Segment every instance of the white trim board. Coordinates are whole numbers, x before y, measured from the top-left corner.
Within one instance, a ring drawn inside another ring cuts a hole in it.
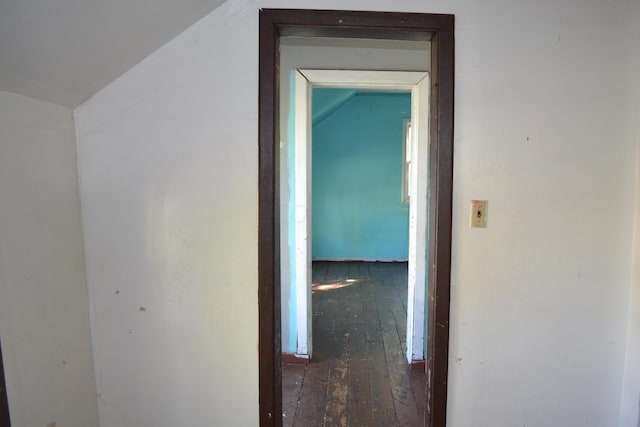
[[[407,324],[407,358],[408,362],[424,360],[426,291],[427,283],[427,223],[429,119],[429,76],[427,72],[396,71],[299,69],[295,75],[294,117],[295,139],[295,244],[297,323],[297,354],[308,357],[312,356],[311,269],[311,142],[311,87],[350,88],[384,90],[406,90],[411,92],[412,147],[413,163],[410,180],[410,193],[414,196],[409,208],[409,238]]]

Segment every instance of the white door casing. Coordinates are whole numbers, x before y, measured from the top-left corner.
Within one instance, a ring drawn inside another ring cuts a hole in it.
[[[312,353],[311,270],[311,94],[311,87],[346,88],[411,91],[412,163],[409,186],[411,197],[409,209],[409,239],[407,325],[407,362],[424,360],[426,291],[427,285],[427,236],[429,116],[429,76],[427,72],[299,69],[295,75],[295,93],[294,97],[295,171],[295,260],[297,339],[296,353],[302,357],[310,357]]]

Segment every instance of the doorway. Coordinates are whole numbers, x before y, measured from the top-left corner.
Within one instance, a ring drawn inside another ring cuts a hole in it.
[[[417,343],[411,352],[413,335],[407,327],[408,302],[413,303],[408,294],[409,205],[403,196],[403,124],[412,116],[412,98],[418,105],[420,96],[413,96],[409,90],[336,88],[323,86],[312,88],[311,114],[295,111],[309,118],[312,125],[309,161],[300,164],[296,172],[311,168],[310,222],[311,234],[300,241],[304,250],[310,241],[312,260],[312,314],[309,318],[313,351],[311,360],[305,365],[287,363],[288,357],[283,360],[283,426],[329,425],[352,426],[391,425],[420,426],[424,417],[425,378],[422,343]],[[297,292],[308,290],[310,284],[297,282]],[[427,79],[426,72],[417,72],[416,80]],[[283,312],[283,336],[287,329]],[[417,51],[426,57],[428,49]],[[366,82],[362,76],[352,81]],[[287,170],[281,170],[281,176],[288,176]],[[296,147],[305,142],[295,139]],[[283,278],[282,288],[290,284]],[[424,325],[423,318],[416,323]]]
[[[408,254],[408,281],[406,355],[408,363],[424,360],[424,350],[426,274],[428,155],[429,80],[427,72],[357,70],[321,70],[299,69],[294,73],[293,116],[295,137],[289,143],[295,142],[295,160],[292,166],[294,192],[289,196],[293,201],[293,214],[287,223],[295,222],[293,233],[295,244],[290,250],[290,263],[294,264],[295,278],[297,344],[296,352],[299,357],[309,358],[312,354],[311,273],[312,248],[311,217],[312,208],[311,197],[311,94],[312,88],[332,88],[398,91],[407,91],[411,93],[410,112],[412,127],[410,145],[412,156],[411,174],[408,180],[412,201],[409,205]],[[403,196],[399,190],[398,200]],[[284,167],[285,174],[289,168]]]
[[[260,11],[260,37],[259,166],[259,348],[260,422],[262,426],[281,425],[281,347],[279,245],[278,211],[279,207],[277,150],[278,140],[276,119],[278,103],[278,48],[280,35],[357,37],[431,41],[431,66],[432,72],[430,104],[429,202],[428,206],[430,243],[429,252],[428,323],[426,367],[427,371],[427,384],[425,408],[425,424],[431,426],[446,424],[446,396],[447,392],[449,297],[451,232],[451,209],[453,154],[453,101],[454,21],[452,15],[296,10],[270,10]]]

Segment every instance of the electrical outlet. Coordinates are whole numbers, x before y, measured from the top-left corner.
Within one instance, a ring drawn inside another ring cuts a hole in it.
[[[487,228],[487,218],[486,220],[487,212],[487,200],[471,200],[471,213],[470,224],[471,228]]]

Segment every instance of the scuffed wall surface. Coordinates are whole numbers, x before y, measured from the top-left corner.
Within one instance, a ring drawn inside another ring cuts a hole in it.
[[[306,3],[304,7],[456,13],[456,92],[449,421],[452,426],[541,425],[610,425],[618,419],[626,348],[637,140],[637,117],[631,114],[628,72],[627,1],[566,1],[554,2],[397,1],[334,0]],[[259,7],[301,7],[294,1],[229,1],[110,85],[77,111],[81,186],[101,426],[256,425],[258,417],[257,350],[257,60]],[[489,228],[482,230],[467,228],[470,199],[489,199]]]
[[[456,90],[452,278],[452,302],[448,420],[452,426],[534,426],[615,425],[618,418],[626,339],[626,311],[630,275],[635,156],[635,125],[629,109],[627,44],[623,27],[629,5],[625,2],[536,2],[508,4],[501,2],[456,8]],[[487,230],[469,229],[469,200],[489,199],[489,224]]]
[[[638,24],[640,20],[640,2],[631,2],[631,9],[628,15],[627,25],[630,61],[630,66],[628,71],[629,93],[633,95],[630,106],[633,121],[635,125],[636,163],[635,210],[632,281],[629,293],[626,353],[626,360],[622,394],[619,426],[624,427],[633,427],[640,426],[640,260],[640,143],[640,91],[640,28]]]
[[[163,426],[252,426],[258,424],[257,233],[257,170],[257,9],[254,5],[247,9],[240,3],[230,1],[123,76],[76,111],[79,140],[80,189],[83,210],[100,420],[102,427]]]
[[[0,91],[0,330],[12,427],[37,427],[51,424],[68,427],[97,427],[98,419],[90,333],[87,288],[85,274],[76,162],[75,138],[72,111],[59,106]]]

